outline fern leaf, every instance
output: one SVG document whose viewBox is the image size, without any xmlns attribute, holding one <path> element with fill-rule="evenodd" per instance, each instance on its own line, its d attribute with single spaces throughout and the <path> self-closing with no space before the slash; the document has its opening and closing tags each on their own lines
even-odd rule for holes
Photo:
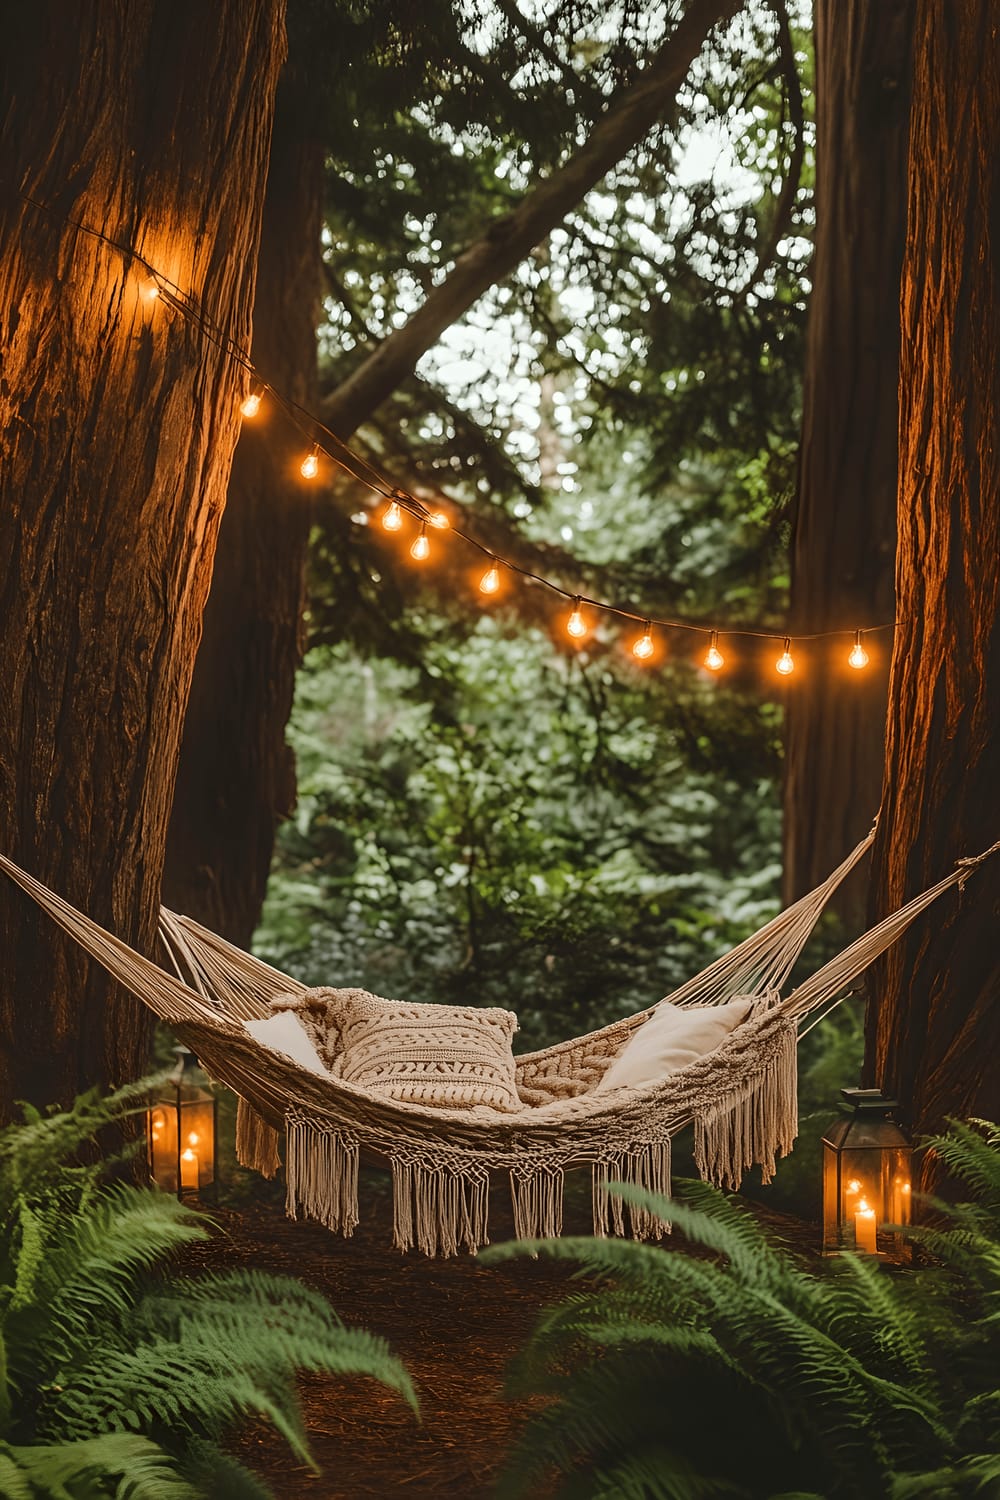
<svg viewBox="0 0 1000 1500">
<path fill-rule="evenodd" d="M 66 1444 L 31 1447 L 12 1447 L 10 1451 L 16 1463 L 32 1485 L 46 1495 L 69 1495 L 80 1485 L 94 1480 L 109 1479 L 117 1481 L 113 1494 L 121 1500 L 204 1500 L 204 1494 L 179 1474 L 175 1460 L 155 1443 L 145 1438 L 114 1433 Z"/>
</svg>

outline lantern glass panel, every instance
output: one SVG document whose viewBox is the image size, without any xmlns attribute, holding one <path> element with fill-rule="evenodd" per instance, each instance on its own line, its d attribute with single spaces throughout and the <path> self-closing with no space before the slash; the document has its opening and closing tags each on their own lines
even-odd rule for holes
<svg viewBox="0 0 1000 1500">
<path fill-rule="evenodd" d="M 180 1195 L 202 1191 L 214 1183 L 217 1107 L 214 1095 L 194 1080 L 203 1077 L 192 1054 L 180 1047 L 181 1059 L 165 1094 L 153 1104 L 147 1114 L 147 1135 L 150 1171 L 154 1180 L 162 1189 Z"/>
<path fill-rule="evenodd" d="M 908 1247 L 897 1229 L 910 1223 L 912 1151 L 907 1137 L 898 1124 L 887 1117 L 894 1101 L 884 1100 L 878 1091 L 844 1090 L 844 1095 L 854 1106 L 855 1114 L 832 1125 L 824 1137 L 823 1186 L 823 1248 L 826 1255 L 846 1250 L 875 1255 L 894 1261 L 904 1260 Z"/>
</svg>

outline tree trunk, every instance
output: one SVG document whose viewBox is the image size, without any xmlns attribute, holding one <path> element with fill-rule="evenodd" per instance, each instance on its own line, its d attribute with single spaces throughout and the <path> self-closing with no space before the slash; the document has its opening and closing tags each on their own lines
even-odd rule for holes
<svg viewBox="0 0 1000 1500">
<path fill-rule="evenodd" d="M 246 348 L 274 91 L 284 43 L 281 0 L 139 0 L 83 0 L 68 11 L 62 0 L 35 0 L 6 14 L 1 80 L 0 332 L 4 354 L 0 399 L 0 477 L 10 553 L 0 590 L 6 628 L 0 654 L 0 836 L 5 852 L 129 942 L 149 952 L 154 936 L 166 831 L 184 711 L 238 422 L 239 366 L 161 296 L 147 301 L 148 273 L 109 241 L 132 247 L 198 303 L 238 346 Z M 0 882 L 0 1115 L 9 1116 L 15 1099 L 66 1102 L 84 1086 L 121 1081 L 146 1067 L 150 1026 L 140 1003 L 116 989 L 13 887 Z"/>
<path fill-rule="evenodd" d="M 920 0 L 915 37 L 909 178 L 909 222 L 903 270 L 897 588 L 899 618 L 890 687 L 884 809 L 875 849 L 875 890 L 878 912 L 885 912 L 1000 836 L 1000 784 L 996 761 L 1000 711 L 1000 470 L 996 437 L 1000 424 L 1000 265 L 1000 32 L 993 0 Z M 917 1131 L 936 1130 L 948 1116 L 1000 1118 L 1000 954 L 996 918 L 1000 905 L 1000 857 L 993 857 L 933 921 L 920 923 L 880 962 L 869 1017 L 866 1069 L 869 1079 L 900 1097 Z"/>
<path fill-rule="evenodd" d="M 247 944 L 262 907 L 275 826 L 294 798 L 294 772 L 284 737 L 301 652 L 297 644 L 308 519 L 294 475 L 268 454 L 255 461 L 270 470 L 264 483 L 242 467 L 246 433 L 237 458 L 233 500 L 223 533 L 187 723 L 171 833 L 165 899 L 238 943 Z M 322 419 L 346 441 L 413 369 L 444 329 L 464 314 L 484 291 L 510 273 L 568 212 L 668 111 L 690 66 L 713 27 L 736 12 L 739 0 L 694 0 L 653 64 L 610 105 L 585 146 L 464 252 L 404 327 L 392 333 L 325 402 Z M 267 271 L 262 271 L 261 299 L 255 322 L 255 359 L 271 383 L 287 392 L 311 378 L 316 363 L 313 329 L 304 327 L 301 314 L 313 311 L 312 299 L 301 299 L 300 276 L 312 289 L 320 187 L 309 187 L 305 157 L 291 169 L 289 191 L 295 198 L 274 199 L 274 247 L 266 252 Z"/>
<path fill-rule="evenodd" d="M 266 398 L 256 419 L 245 424 L 237 448 L 187 713 L 164 871 L 163 899 L 168 906 L 191 914 L 232 941 L 246 947 L 258 920 L 266 888 L 277 819 L 290 813 L 295 801 L 295 762 L 284 737 L 301 653 L 305 552 L 312 512 L 308 486 L 296 471 L 303 440 Z M 320 146 L 305 132 L 286 78 L 279 92 L 262 229 L 253 344 L 253 362 L 282 393 L 315 410 L 323 158 Z"/>
<path fill-rule="evenodd" d="M 803 428 L 792 566 L 791 620 L 797 634 L 849 628 L 894 619 L 893 562 L 895 553 L 899 284 L 906 220 L 906 147 L 911 43 L 916 0 L 820 0 L 816 7 L 817 121 L 816 241 L 804 398 Z M 864 639 L 871 663 L 861 672 L 846 665 L 852 638 L 796 643 L 797 676 L 787 698 L 784 806 L 784 882 L 788 903 L 816 885 L 866 831 L 879 804 L 891 635 L 886 631 Z M 863 925 L 867 888 L 860 872 L 840 888 L 833 905 L 853 928 Z"/>
</svg>

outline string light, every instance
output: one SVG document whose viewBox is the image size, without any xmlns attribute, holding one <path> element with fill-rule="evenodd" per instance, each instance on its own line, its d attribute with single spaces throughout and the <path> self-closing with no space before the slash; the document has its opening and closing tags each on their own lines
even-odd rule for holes
<svg viewBox="0 0 1000 1500">
<path fill-rule="evenodd" d="M 869 664 L 869 655 L 862 644 L 862 632 L 859 628 L 855 633 L 855 641 L 848 658 L 849 664 L 852 668 L 862 669 Z"/>
<path fill-rule="evenodd" d="M 426 522 L 422 522 L 419 532 L 410 549 L 410 554 L 416 561 L 425 561 L 429 554 L 430 546 L 426 528 Z"/>
<path fill-rule="evenodd" d="M 718 632 L 714 629 L 711 633 L 709 649 L 704 660 L 705 667 L 713 671 L 718 671 L 723 667 L 725 660 L 718 647 Z"/>
<path fill-rule="evenodd" d="M 655 649 L 651 631 L 651 621 L 645 621 L 643 629 L 643 634 L 633 643 L 632 652 L 637 659 L 647 660 L 652 656 Z"/>
<path fill-rule="evenodd" d="M 493 559 L 489 567 L 480 580 L 479 588 L 482 593 L 492 595 L 498 591 L 500 584 L 500 576 L 499 569 L 496 559 Z"/>
<path fill-rule="evenodd" d="M 384 530 L 395 531 L 402 527 L 404 510 L 420 522 L 420 531 L 409 551 L 418 562 L 429 555 L 428 525 L 443 531 L 453 526 L 450 518 L 443 510 L 430 511 L 423 503 L 393 485 L 372 463 L 326 429 L 316 416 L 263 381 L 242 347 L 203 310 L 194 297 L 156 269 L 133 248 L 80 221 L 73 220 L 22 192 L 20 196 L 36 209 L 73 225 L 76 230 L 108 245 L 140 269 L 140 296 L 151 302 L 161 298 L 170 309 L 180 314 L 255 383 L 238 408 L 242 416 L 250 420 L 259 413 L 264 393 L 269 394 L 308 438 L 316 431 L 323 433 L 324 443 L 315 442 L 299 468 L 305 480 L 318 476 L 320 452 L 351 478 L 389 501 L 381 519 Z M 573 597 L 573 608 L 565 628 L 572 639 L 581 640 L 589 631 L 582 617 L 581 600 L 532 570 L 497 556 L 456 526 L 455 535 L 490 559 L 478 587 L 489 596 L 501 590 L 501 566 L 566 598 Z M 645 661 L 655 654 L 652 626 L 709 633 L 711 641 L 703 664 L 712 671 L 719 671 L 725 662 L 718 645 L 719 632 L 682 621 L 650 618 L 643 622 L 643 632 L 631 647 L 636 659 Z M 848 661 L 851 667 L 860 671 L 871 659 L 861 640 L 865 630 L 857 628 Z M 785 677 L 794 671 L 790 637 L 785 636 L 783 653 L 774 666 Z M 632 616 L 612 603 L 590 600 L 587 605 L 598 611 L 627 618 Z M 781 638 L 770 630 L 727 628 L 727 633 L 777 640 Z M 806 638 L 821 638 L 843 633 L 838 631 L 819 631 Z M 892 628 L 892 622 L 863 628 L 869 631 Z M 337 446 L 332 452 L 326 441 Z"/>
<path fill-rule="evenodd" d="M 581 600 L 578 596 L 574 601 L 573 608 L 566 625 L 567 633 L 573 638 L 579 640 L 585 637 L 587 633 L 587 626 L 583 618 L 581 608 Z"/>
</svg>

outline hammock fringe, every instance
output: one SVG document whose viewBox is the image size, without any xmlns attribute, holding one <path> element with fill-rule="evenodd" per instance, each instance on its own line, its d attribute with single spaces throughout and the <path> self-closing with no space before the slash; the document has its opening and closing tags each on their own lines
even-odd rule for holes
<svg viewBox="0 0 1000 1500">
<path fill-rule="evenodd" d="M 235 1151 L 238 1164 L 250 1170 L 256 1171 L 268 1179 L 273 1179 L 281 1165 L 279 1151 L 279 1133 L 265 1121 L 244 1098 L 239 1097 L 236 1118 Z"/>
<path fill-rule="evenodd" d="M 594 1234 L 598 1237 L 623 1236 L 628 1228 L 636 1240 L 659 1240 L 670 1231 L 670 1224 L 643 1206 L 628 1203 L 613 1191 L 613 1185 L 618 1183 L 636 1187 L 669 1199 L 671 1184 L 671 1142 L 668 1138 L 660 1142 L 650 1143 L 635 1151 L 625 1151 L 607 1155 L 592 1165 L 592 1198 Z"/>
<path fill-rule="evenodd" d="M 427 1256 L 453 1257 L 462 1246 L 473 1253 L 488 1242 L 488 1205 L 489 1173 L 485 1168 L 465 1163 L 458 1164 L 427 1155 L 408 1152 L 390 1156 L 393 1190 L 394 1223 L 393 1247 L 403 1253 L 415 1246 Z"/>
<path fill-rule="evenodd" d="M 774 1177 L 777 1158 L 790 1153 L 798 1130 L 797 1097 L 797 1035 L 795 1025 L 788 1023 L 782 1027 L 783 1035 L 761 1069 L 746 1074 L 708 1109 L 694 1114 L 694 1161 L 700 1177 L 728 1190 L 738 1190 L 745 1172 L 754 1164 L 760 1164 L 765 1185 Z"/>
<path fill-rule="evenodd" d="M 518 1239 L 552 1238 L 561 1235 L 563 1219 L 564 1171 L 560 1165 L 517 1165 L 509 1172 L 515 1235 Z"/>
<path fill-rule="evenodd" d="M 293 1220 L 301 1217 L 316 1220 L 334 1232 L 350 1238 L 359 1221 L 358 1201 L 359 1146 L 357 1137 L 349 1132 L 290 1111 L 286 1117 L 286 1212 Z"/>
</svg>

